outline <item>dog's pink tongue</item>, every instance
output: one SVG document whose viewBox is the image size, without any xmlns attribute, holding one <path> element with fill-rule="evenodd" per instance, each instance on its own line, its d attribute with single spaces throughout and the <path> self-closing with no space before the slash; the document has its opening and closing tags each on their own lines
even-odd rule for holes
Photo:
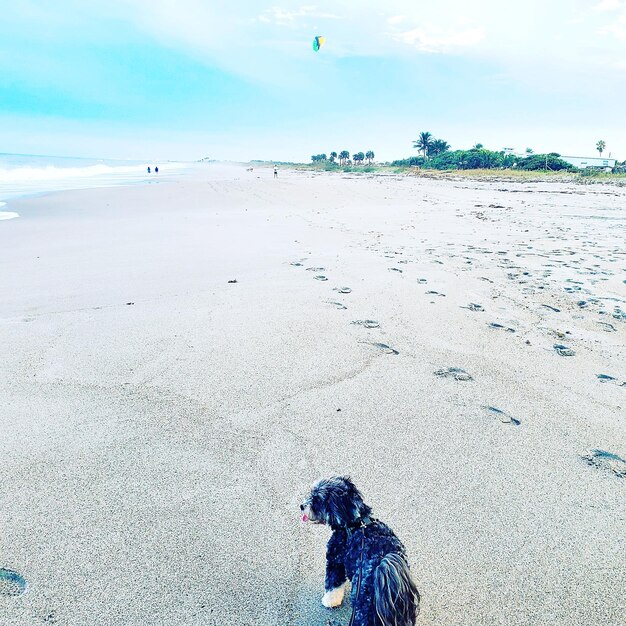
<svg viewBox="0 0 626 626">
<path fill-rule="evenodd" d="M 301 518 L 302 522 L 307 522 L 309 519 L 307 515 L 305 514 L 303 514 Z"/>
</svg>

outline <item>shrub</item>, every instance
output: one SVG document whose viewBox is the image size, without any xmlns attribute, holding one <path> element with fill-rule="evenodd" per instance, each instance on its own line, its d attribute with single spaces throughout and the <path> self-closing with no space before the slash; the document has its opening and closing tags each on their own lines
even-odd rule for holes
<svg viewBox="0 0 626 626">
<path fill-rule="evenodd" d="M 536 154 L 530 155 L 518 161 L 517 166 L 519 169 L 528 170 L 542 170 L 565 171 L 571 171 L 576 169 L 574 166 L 560 158 L 560 155 L 556 153 L 550 153 L 548 154 Z"/>
</svg>

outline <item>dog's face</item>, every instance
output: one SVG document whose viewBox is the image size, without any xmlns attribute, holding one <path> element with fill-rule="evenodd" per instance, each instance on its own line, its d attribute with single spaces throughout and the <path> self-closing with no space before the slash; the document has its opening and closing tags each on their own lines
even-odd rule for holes
<svg viewBox="0 0 626 626">
<path fill-rule="evenodd" d="M 334 528 L 354 522 L 362 516 L 369 514 L 370 508 L 365 504 L 359 491 L 348 477 L 332 477 L 327 479 L 323 479 L 314 485 L 309 496 L 300 505 L 302 521 L 320 524 L 327 524 Z"/>
</svg>

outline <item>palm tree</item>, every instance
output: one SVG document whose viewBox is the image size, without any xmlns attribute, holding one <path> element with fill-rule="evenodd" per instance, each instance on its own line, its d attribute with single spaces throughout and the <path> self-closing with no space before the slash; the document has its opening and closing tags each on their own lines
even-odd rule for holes
<svg viewBox="0 0 626 626">
<path fill-rule="evenodd" d="M 349 152 L 346 150 L 344 150 L 340 152 L 339 157 L 341 164 L 344 165 L 349 158 L 350 156 Z"/>
<path fill-rule="evenodd" d="M 371 164 L 371 163 L 375 156 L 374 152 L 372 150 L 368 150 L 365 155 L 365 156 L 368 160 L 370 166 Z"/>
<path fill-rule="evenodd" d="M 472 149 L 477 150 L 483 149 L 484 145 L 481 143 L 476 143 L 473 147 Z"/>
<path fill-rule="evenodd" d="M 365 158 L 365 156 L 363 152 L 359 152 L 354 154 L 353 155 L 353 160 L 355 164 L 362 163 L 362 162 Z"/>
<path fill-rule="evenodd" d="M 429 156 L 435 156 L 447 151 L 450 149 L 450 145 L 444 140 L 440 139 L 436 139 L 432 141 L 428 151 Z"/>
<path fill-rule="evenodd" d="M 428 150 L 432 142 L 432 134 L 429 132 L 420 132 L 418 139 L 414 141 L 414 147 L 423 153 L 424 160 L 426 159 Z"/>
<path fill-rule="evenodd" d="M 525 154 L 531 155 L 535 152 L 534 151 L 533 149 L 528 147 L 525 151 L 527 153 Z"/>
<path fill-rule="evenodd" d="M 600 155 L 600 157 L 602 156 L 602 152 L 605 150 L 606 146 L 606 142 L 603 140 L 599 140 L 596 145 L 596 149 L 597 149 Z"/>
<path fill-rule="evenodd" d="M 333 151 L 330 154 L 330 161 L 334 163 L 337 157 L 337 152 Z"/>
</svg>

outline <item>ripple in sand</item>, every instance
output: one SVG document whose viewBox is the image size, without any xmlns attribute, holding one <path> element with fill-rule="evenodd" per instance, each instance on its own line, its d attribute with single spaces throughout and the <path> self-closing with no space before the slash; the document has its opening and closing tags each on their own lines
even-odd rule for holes
<svg viewBox="0 0 626 626">
<path fill-rule="evenodd" d="M 372 345 L 377 348 L 382 352 L 386 354 L 390 354 L 397 355 L 399 354 L 399 352 L 388 345 L 383 343 L 374 343 L 370 345 Z"/>
<path fill-rule="evenodd" d="M 371 329 L 374 328 L 379 328 L 380 326 L 379 322 L 374 320 L 356 320 L 351 323 L 357 325 L 359 325 L 363 326 L 363 327 Z"/>
<path fill-rule="evenodd" d="M 346 294 L 348 294 L 352 292 L 352 289 L 348 287 L 341 287 L 337 288 L 335 288 L 333 289 L 339 293 Z"/>
<path fill-rule="evenodd" d="M 605 471 L 608 471 L 620 478 L 626 478 L 626 460 L 625 460 L 617 455 L 603 450 L 595 449 L 591 449 L 586 455 L 582 455 L 582 459 L 589 465 Z"/>
<path fill-rule="evenodd" d="M 515 333 L 516 331 L 515 329 L 510 327 L 506 327 L 498 323 L 492 322 L 487 325 L 491 328 L 500 330 L 504 330 L 511 333 Z"/>
<path fill-rule="evenodd" d="M 554 312 L 559 313 L 560 311 L 561 310 L 557 308 L 550 305 L 544 304 L 541 305 L 541 306 L 550 310 Z"/>
<path fill-rule="evenodd" d="M 9 569 L 0 568 L 0 595 L 5 596 L 18 596 L 23 594 L 27 588 L 27 582 L 19 573 Z"/>
<path fill-rule="evenodd" d="M 492 406 L 486 406 L 481 407 L 490 415 L 494 415 L 498 418 L 500 422 L 517 426 L 521 425 L 521 421 L 513 417 L 509 414 L 502 410 Z"/>
<path fill-rule="evenodd" d="M 575 356 L 575 351 L 572 349 L 567 347 L 567 346 L 560 344 L 554 344 L 553 347 L 557 353 L 561 356 L 567 357 L 571 356 Z"/>
<path fill-rule="evenodd" d="M 327 301 L 327 303 L 332 305 L 336 307 L 337 309 L 342 310 L 346 310 L 347 308 L 344 304 L 339 302 L 333 301 Z"/>
<path fill-rule="evenodd" d="M 317 275 L 313 278 L 316 280 L 321 281 L 327 281 L 328 279 L 326 276 L 322 275 Z"/>
<path fill-rule="evenodd" d="M 444 378 L 452 378 L 458 381 L 469 381 L 473 380 L 472 376 L 467 372 L 463 369 L 454 367 L 442 369 L 434 371 L 434 375 Z"/>
</svg>

